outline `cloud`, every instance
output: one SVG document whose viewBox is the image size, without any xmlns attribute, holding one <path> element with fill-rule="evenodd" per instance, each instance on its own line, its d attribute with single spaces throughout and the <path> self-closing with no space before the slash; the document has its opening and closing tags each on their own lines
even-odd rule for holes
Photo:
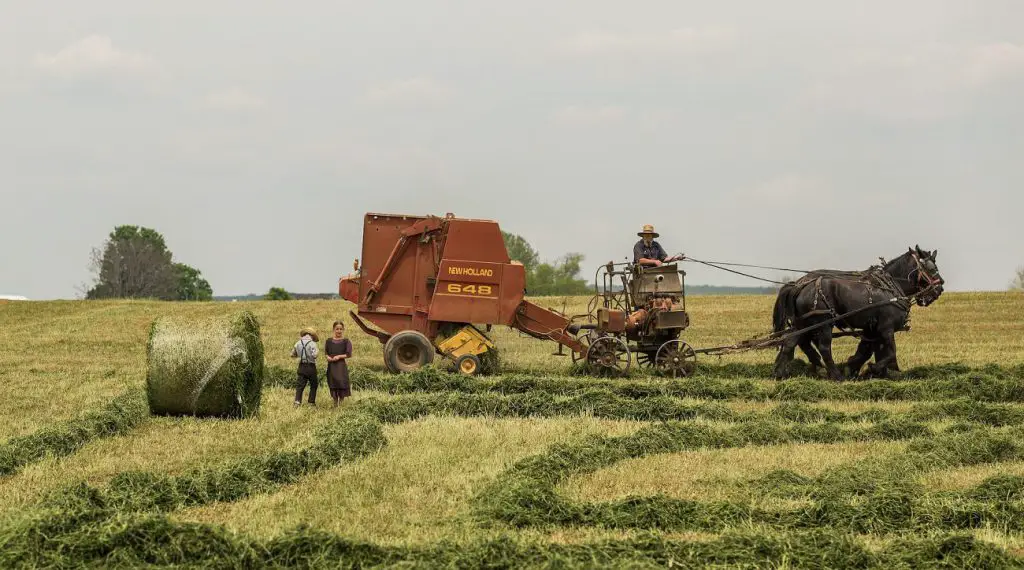
<svg viewBox="0 0 1024 570">
<path fill-rule="evenodd" d="M 614 105 L 593 106 L 583 105 L 570 105 L 556 111 L 553 118 L 555 122 L 563 125 L 586 126 L 600 125 L 623 122 L 630 114 L 628 109 L 622 106 Z"/>
<path fill-rule="evenodd" d="M 214 109 L 233 112 L 241 112 L 256 111 L 265 108 L 267 105 L 265 99 L 253 94 L 237 88 L 231 88 L 226 90 L 216 91 L 211 93 L 205 98 L 204 103 L 207 107 Z"/>
<path fill-rule="evenodd" d="M 857 215 L 861 210 L 849 208 L 851 196 L 856 196 L 855 202 L 858 208 L 894 208 L 911 206 L 915 196 L 906 192 L 895 192 L 878 188 L 858 188 L 854 191 L 848 182 L 832 180 L 828 177 L 804 173 L 783 173 L 747 187 L 727 196 L 727 200 L 767 212 L 780 212 L 788 219 L 816 220 L 822 216 L 839 219 Z"/>
<path fill-rule="evenodd" d="M 674 109 L 658 107 L 646 108 L 639 108 L 613 104 L 604 105 L 567 105 L 555 111 L 551 116 L 552 122 L 557 125 L 569 127 L 581 127 L 614 126 L 632 130 L 651 132 L 672 128 L 678 121 L 678 112 Z"/>
<path fill-rule="evenodd" d="M 834 191 L 820 181 L 803 175 L 789 174 L 770 179 L 743 192 L 742 191 L 740 197 L 763 203 L 769 203 L 778 201 L 782 202 L 825 199 L 833 195 Z"/>
<path fill-rule="evenodd" d="M 970 51 L 964 71 L 965 75 L 973 84 L 981 86 L 997 83 L 1003 80 L 1024 77 L 1024 47 L 1008 42 L 978 46 Z"/>
<path fill-rule="evenodd" d="M 374 104 L 393 105 L 403 105 L 436 104 L 448 101 L 454 94 L 453 89 L 433 79 L 425 77 L 421 77 L 390 82 L 374 86 L 368 89 L 364 95 L 365 100 Z"/>
<path fill-rule="evenodd" d="M 666 32 L 635 34 L 626 34 L 601 31 L 591 31 L 583 32 L 560 42 L 560 48 L 569 54 L 581 56 L 626 55 L 696 54 L 717 51 L 732 44 L 736 35 L 734 30 L 727 28 L 688 28 L 676 28 Z"/>
<path fill-rule="evenodd" d="M 37 54 L 33 62 L 36 68 L 48 74 L 69 79 L 80 77 L 107 74 L 134 74 L 147 71 L 155 65 L 154 61 L 145 54 L 116 49 L 109 37 L 101 35 L 92 35 L 67 46 L 52 55 Z"/>
<path fill-rule="evenodd" d="M 901 51 L 879 52 L 864 52 L 841 58 L 807 92 L 807 102 L 820 110 L 837 111 L 876 117 L 896 121 L 934 121 L 967 112 L 981 107 L 976 98 L 981 91 L 997 87 L 1007 82 L 1024 79 L 1024 47 L 1006 42 L 965 47 L 940 44 L 925 45 Z"/>
</svg>

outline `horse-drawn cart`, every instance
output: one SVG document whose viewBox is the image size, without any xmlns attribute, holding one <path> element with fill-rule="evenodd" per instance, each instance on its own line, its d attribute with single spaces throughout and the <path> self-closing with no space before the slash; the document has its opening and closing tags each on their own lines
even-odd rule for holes
<svg viewBox="0 0 1024 570">
<path fill-rule="evenodd" d="M 934 263 L 935 253 L 913 248 L 893 261 L 864 272 L 817 271 L 782 286 L 775 308 L 773 332 L 728 346 L 695 349 L 681 338 L 690 323 L 685 296 L 685 273 L 674 263 L 652 268 L 632 263 L 609 263 L 597 269 L 594 281 L 595 293 L 586 314 L 571 317 L 525 300 L 525 267 L 509 258 L 498 224 L 492 220 L 368 213 L 364 219 L 362 262 L 356 261 L 354 273 L 339 279 L 339 295 L 357 306 L 352 316 L 359 328 L 381 341 L 386 367 L 395 372 L 409 372 L 430 364 L 436 355 L 450 360 L 464 374 L 476 374 L 496 360 L 496 345 L 478 326 L 506 325 L 535 338 L 557 342 L 559 355 L 567 347 L 574 361 L 597 373 L 625 375 L 634 363 L 666 376 L 688 376 L 695 371 L 697 354 L 721 354 L 778 347 L 776 375 L 784 377 L 796 346 L 801 347 L 815 366 L 823 362 L 833 377 L 840 377 L 831 355 L 831 340 L 837 333 L 863 336 L 858 352 L 850 361 L 857 371 L 872 354 L 887 367 L 895 358 L 894 332 L 905 327 L 912 301 L 927 306 L 942 293 L 942 280 Z M 722 269 L 723 264 L 690 260 Z"/>
<path fill-rule="evenodd" d="M 679 337 L 690 323 L 685 304 L 685 273 L 674 264 L 666 264 L 659 267 L 646 267 L 636 264 L 610 262 L 598 269 L 595 275 L 595 294 L 588 307 L 588 314 L 575 317 L 569 331 L 579 334 L 587 350 L 580 354 L 573 353 L 574 362 L 583 361 L 591 371 L 618 374 L 628 373 L 634 357 L 640 366 L 671 376 L 686 376 L 694 371 L 696 354 L 693 348 Z"/>
<path fill-rule="evenodd" d="M 634 354 L 638 364 L 658 373 L 674 377 L 690 375 L 695 370 L 697 354 L 723 355 L 754 350 L 777 349 L 776 377 L 786 377 L 795 348 L 799 346 L 809 358 L 813 369 L 823 365 L 836 380 L 841 376 L 831 354 L 831 339 L 847 335 L 861 339 L 857 352 L 846 364 L 855 374 L 872 355 L 876 355 L 876 373 L 896 368 L 894 332 L 909 329 L 909 310 L 914 303 L 927 307 L 941 294 L 943 281 L 934 262 L 936 253 L 915 248 L 887 263 L 858 272 L 825 270 L 811 271 L 799 280 L 782 284 L 773 314 L 774 331 L 732 344 L 707 348 L 693 348 L 680 337 L 690 322 L 685 306 L 685 273 L 674 264 L 651 268 L 629 263 L 610 263 L 598 269 L 595 278 L 595 293 L 586 315 L 575 317 L 569 331 L 575 334 L 585 331 L 579 341 L 588 349 L 573 361 L 583 361 L 591 371 L 618 374 L 628 373 Z M 720 265 L 690 259 L 716 268 Z"/>
</svg>

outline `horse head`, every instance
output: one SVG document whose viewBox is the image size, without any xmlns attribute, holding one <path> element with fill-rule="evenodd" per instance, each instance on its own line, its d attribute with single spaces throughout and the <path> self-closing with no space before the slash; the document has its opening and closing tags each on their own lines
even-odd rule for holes
<svg viewBox="0 0 1024 570">
<path fill-rule="evenodd" d="M 916 245 L 900 256 L 885 264 L 884 269 L 899 285 L 905 295 L 909 296 L 913 295 L 918 305 L 927 306 L 934 302 L 940 296 L 943 291 L 944 280 L 941 276 L 936 264 L 937 251 L 924 250 Z"/>
<path fill-rule="evenodd" d="M 908 275 L 908 279 L 913 283 L 916 290 L 918 306 L 927 306 L 934 302 L 942 294 L 944 282 L 936 263 L 937 251 L 922 250 L 918 245 L 908 251 L 914 262 L 913 270 Z"/>
</svg>

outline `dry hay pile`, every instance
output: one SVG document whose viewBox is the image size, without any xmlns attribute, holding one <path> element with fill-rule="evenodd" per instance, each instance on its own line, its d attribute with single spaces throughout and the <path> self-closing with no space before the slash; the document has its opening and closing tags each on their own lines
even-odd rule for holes
<svg viewBox="0 0 1024 570">
<path fill-rule="evenodd" d="M 250 312 L 244 312 L 233 318 L 219 317 L 196 321 L 162 317 L 152 323 L 147 350 L 147 394 L 151 413 L 158 415 L 186 415 L 204 417 L 251 417 L 259 410 L 264 372 L 264 350 L 258 320 Z"/>
</svg>

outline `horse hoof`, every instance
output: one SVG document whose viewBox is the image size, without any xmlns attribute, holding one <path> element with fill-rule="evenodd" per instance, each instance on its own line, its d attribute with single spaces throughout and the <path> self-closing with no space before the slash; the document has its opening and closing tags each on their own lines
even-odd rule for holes
<svg viewBox="0 0 1024 570">
<path fill-rule="evenodd" d="M 879 379 L 883 379 L 887 378 L 887 374 L 888 370 L 885 368 L 880 369 L 873 365 L 869 365 L 865 373 L 865 378 Z"/>
</svg>

